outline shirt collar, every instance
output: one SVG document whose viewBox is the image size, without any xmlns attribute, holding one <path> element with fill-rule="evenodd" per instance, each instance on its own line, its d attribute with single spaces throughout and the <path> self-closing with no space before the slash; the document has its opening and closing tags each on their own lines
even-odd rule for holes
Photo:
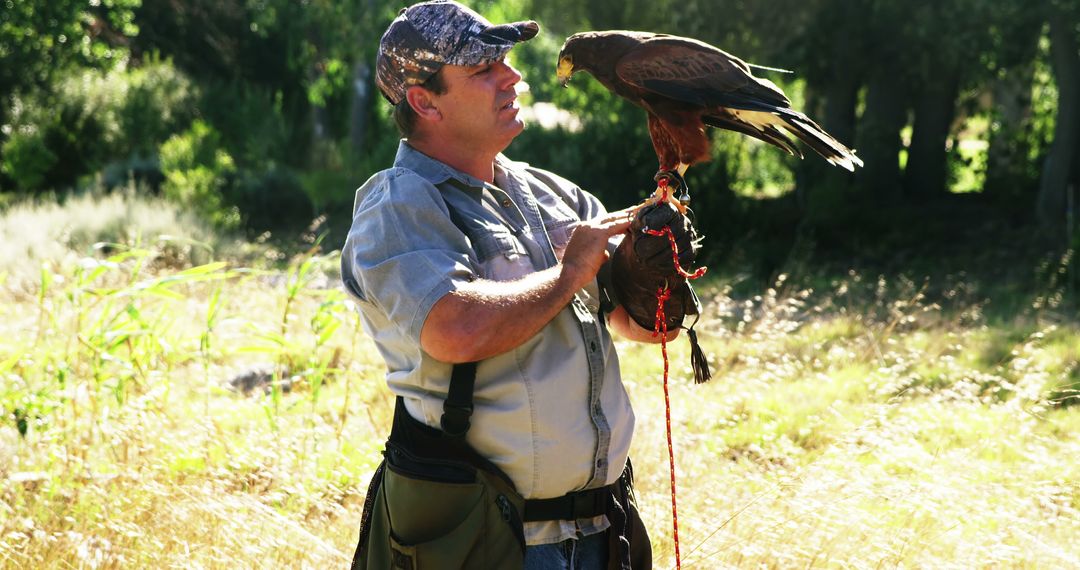
<svg viewBox="0 0 1080 570">
<path fill-rule="evenodd" d="M 434 185 L 438 185 L 452 179 L 474 189 L 481 189 L 488 186 L 485 182 L 458 170 L 419 151 L 408 144 L 406 140 L 401 139 L 394 163 L 396 167 L 407 168 Z M 495 160 L 496 166 L 508 171 L 511 161 L 500 153 Z"/>
</svg>

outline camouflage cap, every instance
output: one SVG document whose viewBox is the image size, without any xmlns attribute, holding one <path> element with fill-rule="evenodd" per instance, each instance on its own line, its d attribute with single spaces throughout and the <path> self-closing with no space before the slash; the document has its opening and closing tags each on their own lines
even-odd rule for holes
<svg viewBox="0 0 1080 570">
<path fill-rule="evenodd" d="M 435 0 L 414 5 L 402 10 L 381 38 L 376 68 L 376 82 L 384 97 L 394 105 L 404 99 L 408 87 L 424 83 L 444 65 L 479 65 L 500 59 L 517 43 L 531 39 L 539 32 L 539 25 L 533 21 L 524 21 L 496 26 L 469 8 L 452 0 Z"/>
</svg>

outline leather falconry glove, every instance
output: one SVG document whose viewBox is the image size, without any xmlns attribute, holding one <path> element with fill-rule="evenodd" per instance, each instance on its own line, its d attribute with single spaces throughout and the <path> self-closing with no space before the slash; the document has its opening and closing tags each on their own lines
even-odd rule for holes
<svg viewBox="0 0 1080 570">
<path fill-rule="evenodd" d="M 686 315 L 700 315 L 700 303 L 692 287 L 676 268 L 668 235 L 652 235 L 644 230 L 661 231 L 665 226 L 669 227 L 677 247 L 679 264 L 684 270 L 692 267 L 699 245 L 696 231 L 687 217 L 680 213 L 667 200 L 641 209 L 631 223 L 629 234 L 615 250 L 611 263 L 613 291 L 617 300 L 639 326 L 652 331 L 655 327 L 658 301 L 658 290 L 666 286 L 671 292 L 664 304 L 664 316 L 668 331 L 682 327 Z M 687 329 L 692 348 L 692 361 L 695 371 L 695 380 L 699 383 L 708 380 L 711 376 L 706 359 L 697 342 L 696 334 L 691 328 Z"/>
</svg>

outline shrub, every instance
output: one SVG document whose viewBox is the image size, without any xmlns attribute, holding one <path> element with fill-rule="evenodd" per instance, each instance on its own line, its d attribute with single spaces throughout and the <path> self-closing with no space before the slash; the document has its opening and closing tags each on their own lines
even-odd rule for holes
<svg viewBox="0 0 1080 570">
<path fill-rule="evenodd" d="M 173 136 L 162 145 L 160 151 L 160 165 L 165 177 L 163 192 L 165 197 L 196 212 L 216 226 L 226 228 L 238 226 L 240 221 L 239 210 L 226 202 L 224 192 L 236 170 L 232 157 L 221 147 L 220 136 L 214 129 L 202 121 L 196 120 L 187 131 Z"/>
<path fill-rule="evenodd" d="M 37 191 L 75 186 L 81 178 L 99 171 L 111 161 L 122 164 L 132 161 L 132 157 L 147 157 L 172 133 L 187 126 L 194 113 L 195 91 L 190 81 L 167 61 L 152 59 L 143 67 L 131 69 L 117 68 L 109 71 L 81 70 L 60 78 L 48 91 L 17 101 L 11 117 L 13 132 L 2 148 L 2 169 L 21 191 Z"/>
<path fill-rule="evenodd" d="M 123 134 L 119 155 L 142 154 L 151 154 L 161 142 L 180 129 L 189 125 L 194 116 L 197 92 L 189 79 L 168 62 L 154 58 L 142 67 L 130 71 L 116 77 L 127 85 L 117 117 Z"/>
<path fill-rule="evenodd" d="M 305 192 L 297 175 L 291 169 L 272 165 L 269 169 L 259 172 L 243 171 L 226 190 L 229 201 L 238 208 L 244 225 L 251 233 L 259 233 L 265 230 L 285 228 L 308 224 L 314 216 L 314 208 L 311 200 Z"/>
<path fill-rule="evenodd" d="M 49 149 L 42 131 L 35 126 L 31 125 L 20 128 L 0 149 L 0 155 L 3 161 L 0 167 L 5 175 L 11 178 L 17 189 L 24 191 L 31 191 L 41 187 L 48 173 L 57 164 L 57 156 Z"/>
<path fill-rule="evenodd" d="M 230 149 L 237 162 L 244 167 L 251 168 L 273 162 L 287 162 L 295 159 L 302 154 L 299 149 L 288 144 L 297 137 L 280 95 L 259 87 L 238 82 L 212 82 L 207 84 L 200 99 L 200 106 L 203 118 L 217 129 L 225 146 Z"/>
</svg>

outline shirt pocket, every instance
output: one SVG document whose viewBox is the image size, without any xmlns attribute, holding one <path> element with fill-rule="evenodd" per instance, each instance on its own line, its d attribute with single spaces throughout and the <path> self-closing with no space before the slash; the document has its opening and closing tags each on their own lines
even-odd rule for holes
<svg viewBox="0 0 1080 570">
<path fill-rule="evenodd" d="M 572 218 L 563 218 L 545 222 L 545 229 L 551 242 L 553 248 L 557 259 L 561 260 L 566 247 L 579 220 Z"/>
<path fill-rule="evenodd" d="M 474 240 L 473 247 L 479 263 L 481 276 L 485 279 L 499 281 L 508 281 L 520 278 L 533 271 L 533 267 L 523 244 L 509 231 L 502 228 L 492 228 Z"/>
</svg>

